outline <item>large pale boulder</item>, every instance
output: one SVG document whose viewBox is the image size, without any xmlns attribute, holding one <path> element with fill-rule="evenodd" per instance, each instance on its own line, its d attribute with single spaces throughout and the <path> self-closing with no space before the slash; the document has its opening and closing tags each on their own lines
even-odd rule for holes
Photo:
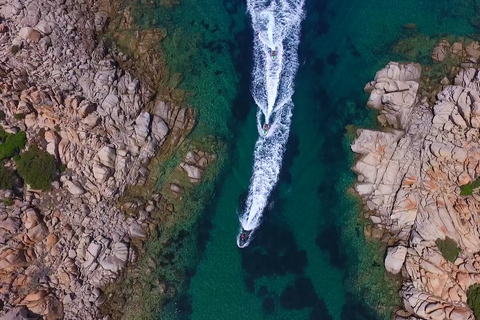
<svg viewBox="0 0 480 320">
<path fill-rule="evenodd" d="M 72 195 L 81 195 L 85 193 L 85 191 L 83 187 L 78 182 L 68 181 L 68 180 L 64 182 L 64 185 L 67 189 Z"/>
<path fill-rule="evenodd" d="M 445 39 L 441 39 L 436 45 L 433 50 L 431 56 L 434 62 L 442 62 L 448 55 L 448 54 L 450 47 L 450 43 Z"/>
<path fill-rule="evenodd" d="M 111 175 L 112 174 L 110 169 L 98 163 L 95 163 L 93 166 L 93 174 L 97 182 L 101 183 L 106 181 Z"/>
<path fill-rule="evenodd" d="M 109 94 L 104 100 L 101 105 L 102 108 L 101 115 L 106 115 L 110 114 L 115 107 L 117 107 L 120 102 L 120 100 L 118 96 L 114 94 Z"/>
<path fill-rule="evenodd" d="M 118 242 L 114 244 L 113 251 L 113 255 L 121 261 L 126 262 L 128 259 L 128 254 L 129 252 L 128 245 L 122 242 Z"/>
<path fill-rule="evenodd" d="M 40 223 L 34 227 L 29 230 L 28 231 L 27 235 L 30 241 L 31 241 L 36 244 L 46 238 L 49 234 L 48 229 L 44 223 Z"/>
<path fill-rule="evenodd" d="M 99 261 L 100 264 L 103 269 L 111 271 L 115 273 L 122 269 L 125 265 L 125 262 L 121 261 L 117 258 L 114 256 L 107 256 Z"/>
<path fill-rule="evenodd" d="M 139 223 L 133 222 L 129 228 L 129 234 L 131 238 L 138 238 L 143 239 L 147 237 L 147 235 L 145 231 Z"/>
<path fill-rule="evenodd" d="M 385 260 L 385 267 L 390 273 L 394 274 L 398 274 L 400 271 L 405 261 L 406 256 L 407 252 L 407 248 L 404 246 L 399 246 L 401 245 L 393 247 L 388 248 L 387 253 Z"/>
<path fill-rule="evenodd" d="M 143 144 L 149 134 L 150 130 L 150 123 L 151 115 L 147 112 L 142 112 L 137 118 L 135 122 L 135 127 L 136 141 L 141 144 Z"/>
<path fill-rule="evenodd" d="M 101 122 L 100 118 L 99 118 L 95 112 L 86 116 L 82 121 L 87 127 L 92 128 L 93 128 Z"/>
<path fill-rule="evenodd" d="M 115 149 L 109 146 L 105 146 L 101 148 L 97 154 L 100 161 L 103 165 L 109 168 L 114 168 L 115 166 L 115 160 L 116 154 Z"/>
<path fill-rule="evenodd" d="M 153 117 L 152 124 L 152 135 L 155 140 L 160 141 L 164 140 L 167 135 L 169 131 L 169 129 L 167 125 L 163 119 L 156 115 L 155 114 Z"/>
<path fill-rule="evenodd" d="M 47 146 L 46 151 L 52 155 L 56 157 L 58 157 L 58 144 L 60 139 L 59 138 L 55 131 L 49 130 L 45 132 L 44 137 L 47 142 Z"/>
<path fill-rule="evenodd" d="M 24 27 L 18 32 L 19 37 L 25 40 L 30 40 L 36 42 L 37 42 L 40 40 L 41 34 L 37 31 L 30 27 Z"/>
<path fill-rule="evenodd" d="M 52 23 L 47 22 L 42 20 L 43 21 L 38 22 L 38 24 L 33 28 L 38 31 L 43 35 L 50 35 L 52 32 Z"/>
<path fill-rule="evenodd" d="M 87 100 L 84 100 L 80 103 L 78 112 L 81 118 L 84 118 L 91 114 L 92 112 L 96 111 L 96 105 L 92 103 Z"/>
<path fill-rule="evenodd" d="M 192 183 L 198 183 L 200 180 L 203 174 L 203 170 L 193 165 L 182 162 L 180 165 L 180 166 L 186 173 Z"/>
</svg>

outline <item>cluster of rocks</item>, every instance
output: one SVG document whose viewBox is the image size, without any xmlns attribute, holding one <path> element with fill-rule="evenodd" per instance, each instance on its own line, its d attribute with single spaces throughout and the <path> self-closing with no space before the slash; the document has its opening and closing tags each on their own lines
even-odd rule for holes
<svg viewBox="0 0 480 320">
<path fill-rule="evenodd" d="M 474 65 L 480 55 L 480 46 L 477 42 L 466 46 L 460 43 L 451 46 L 442 40 L 436 47 L 432 56 L 441 61 L 446 53 L 455 51 L 464 62 L 453 80 L 444 79 L 433 106 L 420 93 L 421 66 L 417 64 L 401 64 L 392 62 L 376 74 L 375 79 L 364 88 L 371 94 L 367 105 L 379 111 L 378 120 L 385 128 L 381 130 L 358 129 L 356 138 L 351 147 L 358 157 L 352 169 L 358 174 L 355 189 L 366 205 L 366 214 L 373 224 L 365 226 L 365 234 L 389 243 L 385 264 L 386 269 L 393 274 L 401 273 L 404 279 L 401 292 L 405 309 L 396 312 L 396 319 L 423 319 L 442 320 L 446 319 L 473 320 L 475 316 L 467 303 L 467 292 L 470 286 L 480 282 L 480 197 L 476 192 L 471 196 L 460 195 L 460 187 L 480 177 L 480 69 Z M 453 263 L 445 259 L 436 244 L 437 239 L 445 240 L 447 237 L 454 240 L 462 251 Z M 469 48 L 475 48 L 474 54 Z"/>
<path fill-rule="evenodd" d="M 443 61 L 449 57 L 453 57 L 461 59 L 461 61 L 475 63 L 479 62 L 480 56 L 480 43 L 476 41 L 471 41 L 467 43 L 459 40 L 456 41 L 451 44 L 447 39 L 440 39 L 435 46 L 432 52 L 431 57 L 433 61 L 438 63 Z"/>
<path fill-rule="evenodd" d="M 150 229 L 155 227 L 151 212 L 168 207 L 161 194 L 154 194 L 149 200 L 125 203 L 129 215 L 124 214 L 124 208 L 116 203 L 129 187 L 145 185 L 149 174 L 148 165 L 156 152 L 171 153 L 182 142 L 194 125 L 195 113 L 192 108 L 183 108 L 157 98 L 154 90 L 140 81 L 131 73 L 120 68 L 116 61 L 96 39 L 96 33 L 103 30 L 108 20 L 106 13 L 100 11 L 93 0 L 66 1 L 62 0 L 0 0 L 0 109 L 5 115 L 0 124 L 8 132 L 26 131 L 29 143 L 34 142 L 52 155 L 68 169 L 52 185 L 52 191 L 42 192 L 25 187 L 20 194 L 7 190 L 0 191 L 0 200 L 8 199 L 14 204 L 0 203 L 0 302 L 6 319 L 31 319 L 31 312 L 49 319 L 99 319 L 98 307 L 106 300 L 101 288 L 119 277 L 129 262 L 133 262 L 138 258 L 133 242 L 146 240 Z M 200 150 L 188 152 L 181 166 L 189 180 L 195 183 L 199 181 L 209 161 Z M 174 195 L 182 192 L 182 186 L 173 183 L 170 190 Z"/>
</svg>

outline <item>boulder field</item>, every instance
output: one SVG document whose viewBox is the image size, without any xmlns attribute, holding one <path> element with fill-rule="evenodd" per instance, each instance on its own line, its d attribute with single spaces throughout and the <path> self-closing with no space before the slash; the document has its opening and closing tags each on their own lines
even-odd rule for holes
<svg viewBox="0 0 480 320">
<path fill-rule="evenodd" d="M 163 153 L 166 157 L 179 147 L 195 124 L 195 109 L 162 100 L 153 88 L 143 82 L 130 72 L 119 67 L 118 58 L 127 59 L 121 52 L 112 53 L 96 35 L 107 27 L 108 16 L 94 1 L 36 0 L 0 0 L 0 92 L 1 128 L 10 133 L 25 131 L 27 136 L 27 150 L 33 143 L 50 154 L 65 167 L 48 192 L 34 190 L 26 184 L 15 190 L 0 190 L 0 319 L 36 319 L 35 314 L 46 319 L 101 319 L 98 307 L 107 299 L 101 289 L 116 280 L 128 264 L 139 259 L 134 243 L 143 243 L 156 225 L 151 212 L 161 211 L 171 215 L 174 210 L 162 194 L 151 191 L 148 198 L 127 202 L 118 201 L 130 187 L 142 187 L 149 177 L 149 163 L 156 154 Z M 177 169 L 192 184 L 198 183 L 213 156 L 195 148 L 187 152 Z M 171 196 L 180 197 L 185 186 L 170 184 Z M 4 165 L 15 169 L 15 163 L 8 159 Z"/>
</svg>

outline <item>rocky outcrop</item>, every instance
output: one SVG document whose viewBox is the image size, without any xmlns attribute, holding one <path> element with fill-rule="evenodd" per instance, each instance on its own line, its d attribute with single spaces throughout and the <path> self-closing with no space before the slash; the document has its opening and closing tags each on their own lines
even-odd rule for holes
<svg viewBox="0 0 480 320">
<path fill-rule="evenodd" d="M 186 154 L 183 162 L 180 163 L 180 167 L 184 170 L 190 180 L 191 183 L 198 183 L 202 177 L 205 169 L 209 162 L 207 158 L 208 156 L 202 151 L 191 151 Z"/>
<path fill-rule="evenodd" d="M 195 123 L 195 109 L 175 105 L 156 97 L 154 89 L 142 82 L 129 72 L 121 69 L 115 59 L 95 37 L 95 32 L 105 29 L 106 15 L 98 10 L 96 1 L 88 1 L 6 0 L 0 2 L 0 108 L 6 116 L 0 123 L 7 132 L 25 131 L 29 142 L 36 143 L 67 167 L 58 180 L 53 182 L 51 192 L 43 193 L 27 188 L 0 191 L 0 270 L 0 298 L 6 319 L 29 319 L 30 311 L 47 319 L 99 319 L 98 307 L 106 300 L 101 288 L 117 279 L 128 263 L 137 259 L 134 243 L 142 243 L 147 237 L 153 224 L 152 212 L 163 209 L 162 195 L 154 194 L 149 200 L 117 204 L 129 186 L 141 186 L 146 183 L 149 172 L 148 165 L 157 152 L 172 152 L 184 139 Z M 188 154 L 182 166 L 192 182 L 198 182 L 208 162 L 201 151 L 195 150 Z"/>
<path fill-rule="evenodd" d="M 383 240 L 389 244 L 385 262 L 386 269 L 393 274 L 401 273 L 405 279 L 402 294 L 405 310 L 397 312 L 397 319 L 430 319 L 434 320 L 453 319 L 474 320 L 474 314 L 467 304 L 467 291 L 470 286 L 480 281 L 480 222 L 477 214 L 480 207 L 479 195 L 467 196 L 460 195 L 460 187 L 480 177 L 480 124 L 478 120 L 480 97 L 480 71 L 465 64 L 459 71 L 452 83 L 443 85 L 432 107 L 419 92 L 421 67 L 416 64 L 406 64 L 390 63 L 375 76 L 375 80 L 367 85 L 366 90 L 371 93 L 368 105 L 379 111 L 378 121 L 386 128 L 382 130 L 359 129 L 355 140 L 351 147 L 358 157 L 353 169 L 357 174 L 355 189 L 365 203 L 372 224 L 365 228 L 365 234 Z M 454 240 L 461 250 L 459 257 L 453 262 L 447 261 L 436 245 L 436 240 L 443 240 L 447 237 Z M 441 48 L 464 54 L 463 45 L 448 46 L 441 42 Z M 462 58 L 470 61 L 474 60 L 474 56 L 468 54 Z M 440 49 L 436 47 L 435 56 L 440 58 Z"/>
</svg>

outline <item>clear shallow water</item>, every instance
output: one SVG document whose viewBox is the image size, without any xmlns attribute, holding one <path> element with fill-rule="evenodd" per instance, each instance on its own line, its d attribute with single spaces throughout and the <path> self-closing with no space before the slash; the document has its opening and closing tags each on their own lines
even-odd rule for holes
<svg viewBox="0 0 480 320">
<path fill-rule="evenodd" d="M 431 36 L 443 33 L 463 35 L 475 32 L 467 21 L 473 9 L 473 1 L 408 0 L 392 2 L 380 0 L 306 0 L 307 19 L 303 23 L 299 54 L 300 68 L 297 74 L 294 115 L 280 182 L 272 196 L 266 219 L 249 247 L 240 251 L 234 242 L 239 226 L 237 212 L 240 204 L 245 198 L 251 174 L 254 144 L 257 138 L 255 107 L 248 90 L 250 83 L 252 33 L 243 1 L 185 0 L 182 5 L 165 13 L 165 9 L 156 8 L 157 24 L 166 23 L 171 36 L 180 31 L 177 40 L 163 43 L 170 54 L 180 47 L 187 54 L 174 56 L 171 67 L 185 73 L 184 88 L 198 92 L 189 102 L 200 110 L 200 131 L 219 132 L 232 146 L 230 165 L 206 215 L 208 220 L 203 224 L 202 235 L 208 235 L 202 258 L 194 272 L 187 292 L 176 305 L 168 306 L 162 318 L 203 320 L 222 319 L 387 319 L 395 296 L 387 286 L 382 262 L 383 253 L 378 247 L 363 239 L 363 229 L 355 201 L 346 191 L 354 180 L 350 169 L 353 159 L 345 133 L 345 125 L 374 126 L 374 114 L 365 108 L 366 97 L 362 89 L 389 60 L 401 58 L 391 52 L 391 47 L 404 33 L 402 25 L 414 22 L 422 33 Z"/>
</svg>

